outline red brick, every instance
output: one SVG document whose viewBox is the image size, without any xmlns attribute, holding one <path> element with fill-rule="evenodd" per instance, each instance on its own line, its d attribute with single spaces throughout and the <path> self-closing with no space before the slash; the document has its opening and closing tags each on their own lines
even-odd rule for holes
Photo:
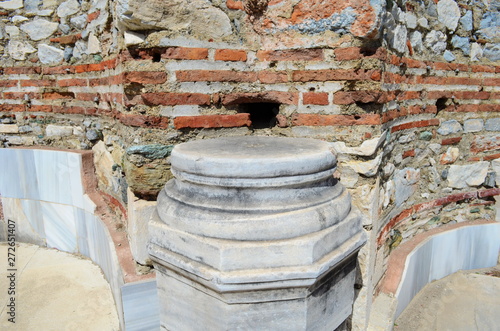
<svg viewBox="0 0 500 331">
<path fill-rule="evenodd" d="M 293 81 L 303 82 L 316 81 L 328 81 L 351 80 L 361 80 L 366 79 L 366 71 L 362 70 L 347 69 L 343 69 L 331 70 L 328 69 L 324 70 L 302 70 L 294 71 L 292 75 Z"/>
<path fill-rule="evenodd" d="M 55 86 L 55 81 L 53 80 L 21 80 L 21 86 L 24 87 L 28 87 L 32 86 L 37 87 L 46 87 Z"/>
<path fill-rule="evenodd" d="M 69 35 L 53 38 L 50 39 L 50 41 L 55 43 L 59 43 L 62 45 L 69 45 L 77 43 L 75 42 L 82 38 L 81 35 L 82 34 L 76 34 L 74 35 Z"/>
<path fill-rule="evenodd" d="M 91 13 L 90 12 L 87 16 L 87 22 L 89 23 L 98 18 L 100 14 L 100 13 L 99 9 L 98 11 Z"/>
<path fill-rule="evenodd" d="M 72 79 L 66 79 L 58 80 L 57 82 L 58 86 L 62 87 L 77 86 L 88 86 L 88 80 L 86 79 L 82 79 L 74 78 Z"/>
<path fill-rule="evenodd" d="M 160 92 L 155 93 L 148 93 L 140 94 L 145 104 L 150 105 L 210 105 L 210 95 L 203 94 L 199 93 L 178 93 Z"/>
<path fill-rule="evenodd" d="M 81 64 L 83 65 L 79 65 L 75 66 L 75 73 L 83 73 L 88 71 L 88 65 L 86 64 Z"/>
<path fill-rule="evenodd" d="M 169 121 L 167 117 L 153 116 L 140 115 L 128 114 L 118 114 L 117 117 L 119 121 L 125 125 L 136 127 L 141 127 L 162 128 L 167 128 Z"/>
<path fill-rule="evenodd" d="M 54 113 L 71 114 L 79 114 L 81 115 L 86 114 L 86 110 L 84 107 L 64 106 L 54 106 L 53 105 L 52 110 Z"/>
<path fill-rule="evenodd" d="M 445 82 L 445 84 L 450 85 L 480 85 L 482 84 L 482 80 L 477 78 L 457 77 L 446 77 Z"/>
<path fill-rule="evenodd" d="M 416 60 L 409 58 L 402 58 L 403 63 L 405 63 L 408 68 L 426 68 L 427 66 L 427 64 L 426 63 L 422 61 Z"/>
<path fill-rule="evenodd" d="M 75 73 L 75 67 L 73 66 L 59 66 L 55 67 L 44 67 L 43 66 L 42 71 L 44 75 L 59 74 L 71 74 Z"/>
<path fill-rule="evenodd" d="M 3 80 L 1 81 L 0 82 L 0 87 L 13 87 L 17 86 L 18 82 L 17 80 Z"/>
<path fill-rule="evenodd" d="M 495 73 L 496 69 L 494 66 L 480 65 L 472 65 L 471 68 L 472 72 L 484 72 Z"/>
<path fill-rule="evenodd" d="M 482 158 L 484 159 L 482 160 L 486 161 L 492 160 L 500 158 L 500 153 L 495 153 L 497 154 L 487 155 Z"/>
<path fill-rule="evenodd" d="M 308 114 L 295 114 L 292 119 L 292 124 L 296 126 L 340 126 L 363 125 L 380 125 L 380 115 L 376 114 L 345 115 L 330 115 Z"/>
<path fill-rule="evenodd" d="M 41 68 L 39 67 L 8 67 L 4 68 L 4 75 L 21 74 L 38 74 L 41 72 Z"/>
<path fill-rule="evenodd" d="M 239 113 L 241 114 L 227 115 L 213 115 L 191 116 L 186 116 L 176 117 L 174 120 L 174 125 L 176 129 L 193 128 L 215 128 L 230 127 L 234 127 L 251 126 L 250 114 L 246 113 Z"/>
<path fill-rule="evenodd" d="M 21 112 L 25 111 L 25 107 L 24 105 L 10 104 L 0 104 L 0 111 L 5 112 Z"/>
<path fill-rule="evenodd" d="M 170 47 L 172 48 L 167 48 L 161 56 L 163 58 L 169 59 L 188 60 L 202 60 L 208 58 L 208 48 L 194 48 L 174 47 Z"/>
<path fill-rule="evenodd" d="M 235 93 L 224 95 L 221 98 L 222 104 L 226 105 L 248 103 L 272 103 L 291 104 L 298 105 L 298 93 L 283 92 L 277 91 L 268 91 L 264 92 L 244 93 Z"/>
<path fill-rule="evenodd" d="M 243 2 L 242 1 L 230 0 L 226 0 L 226 5 L 228 9 L 235 10 L 244 10 Z"/>
<path fill-rule="evenodd" d="M 124 75 L 125 77 L 124 82 L 127 83 L 154 84 L 161 84 L 167 81 L 167 75 L 165 72 L 143 71 L 135 71 L 133 72 L 126 72 Z"/>
<path fill-rule="evenodd" d="M 75 99 L 85 101 L 94 101 L 97 99 L 95 98 L 100 99 L 100 95 L 97 93 L 78 93 L 75 95 Z"/>
<path fill-rule="evenodd" d="M 415 150 L 412 149 L 412 150 L 405 151 L 402 156 L 404 158 L 402 159 L 409 157 L 414 157 L 416 155 Z"/>
<path fill-rule="evenodd" d="M 73 99 L 74 97 L 74 93 L 72 92 L 45 92 L 47 93 L 43 93 L 42 97 L 45 99 Z"/>
<path fill-rule="evenodd" d="M 53 111 L 52 106 L 50 105 L 32 105 L 26 110 L 28 110 L 32 112 L 46 112 L 48 113 Z"/>
<path fill-rule="evenodd" d="M 247 61 L 247 55 L 246 51 L 242 50 L 224 49 L 216 49 L 214 59 L 217 61 Z"/>
<path fill-rule="evenodd" d="M 334 104 L 343 104 L 341 105 L 351 104 L 356 102 L 367 103 L 375 102 L 376 103 L 381 103 L 386 102 L 386 95 L 384 92 L 372 90 L 373 91 L 339 91 L 334 94 Z"/>
<path fill-rule="evenodd" d="M 405 91 L 398 94 L 397 97 L 398 100 L 407 100 L 420 99 L 421 97 L 421 92 L 419 91 Z"/>
<path fill-rule="evenodd" d="M 477 191 L 478 197 L 479 198 L 483 198 L 498 195 L 500 195 L 500 188 L 490 188 L 492 189 L 481 190 Z"/>
<path fill-rule="evenodd" d="M 307 93 L 303 93 L 303 104 L 322 105 L 328 105 L 329 103 L 328 97 L 328 93 L 324 92 L 305 92 Z"/>
<path fill-rule="evenodd" d="M 470 157 L 466 160 L 469 162 L 477 162 L 482 161 L 482 158 L 480 157 Z"/>
<path fill-rule="evenodd" d="M 3 92 L 3 97 L 6 99 L 22 99 L 24 100 L 26 95 L 31 99 L 36 99 L 40 98 L 40 94 L 39 93 L 31 92 Z"/>
<path fill-rule="evenodd" d="M 459 143 L 462 139 L 462 137 L 456 137 L 452 138 L 447 138 L 442 140 L 441 145 L 454 145 Z"/>
<path fill-rule="evenodd" d="M 257 72 L 221 70 L 190 70 L 188 71 L 177 71 L 176 74 L 177 81 L 184 82 L 206 81 L 213 82 L 255 82 L 257 79 Z"/>
<path fill-rule="evenodd" d="M 324 55 L 322 49 L 289 49 L 287 50 L 266 50 L 268 51 L 261 50 L 257 52 L 257 58 L 261 61 L 320 61 L 324 60 Z"/>
<path fill-rule="evenodd" d="M 258 73 L 258 80 L 262 83 L 269 84 L 280 83 L 284 83 L 288 82 L 288 74 L 285 72 L 264 71 L 263 71 L 259 72 Z"/>
<path fill-rule="evenodd" d="M 440 123 L 439 119 L 431 119 L 429 120 L 425 120 L 406 123 L 394 126 L 391 128 L 391 132 L 396 132 L 402 130 L 431 126 L 436 126 L 440 124 Z"/>
<path fill-rule="evenodd" d="M 483 83 L 483 85 L 490 86 L 500 86 L 500 78 L 484 78 Z"/>
<path fill-rule="evenodd" d="M 334 50 L 335 58 L 335 59 L 339 61 L 360 59 L 364 56 L 361 52 L 361 48 L 357 47 L 347 47 L 345 48 L 339 48 Z"/>
<path fill-rule="evenodd" d="M 488 136 L 474 136 L 474 138 L 470 149 L 472 153 L 475 153 L 500 149 L 500 135 L 492 135 Z"/>
</svg>

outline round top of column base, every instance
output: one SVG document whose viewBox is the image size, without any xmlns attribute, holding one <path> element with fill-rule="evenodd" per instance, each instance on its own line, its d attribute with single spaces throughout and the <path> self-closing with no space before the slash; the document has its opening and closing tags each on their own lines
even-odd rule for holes
<svg viewBox="0 0 500 331">
<path fill-rule="evenodd" d="M 303 138 L 270 137 L 260 136 L 245 136 L 243 137 L 228 137 L 206 140 L 193 141 L 177 145 L 173 150 L 171 156 L 171 162 L 173 170 L 184 178 L 212 177 L 211 183 L 214 178 L 249 179 L 263 179 L 281 177 L 306 176 L 321 173 L 330 173 L 336 164 L 336 159 L 329 147 L 328 143 L 318 140 Z M 181 173 L 187 173 L 184 177 Z"/>
</svg>

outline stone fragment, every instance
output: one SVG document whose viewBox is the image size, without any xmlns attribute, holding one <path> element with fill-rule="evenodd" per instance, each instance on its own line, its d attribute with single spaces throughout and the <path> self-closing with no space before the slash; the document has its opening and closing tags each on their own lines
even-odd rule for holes
<svg viewBox="0 0 500 331">
<path fill-rule="evenodd" d="M 16 39 L 20 35 L 20 31 L 18 27 L 9 25 L 7 26 L 5 26 L 5 30 L 6 34 L 8 34 L 9 37 L 12 41 L 12 39 Z"/>
<path fill-rule="evenodd" d="M 407 30 L 406 26 L 402 25 L 398 25 L 393 29 L 389 29 L 387 32 L 387 37 L 389 41 L 390 46 L 395 50 L 401 53 L 404 53 L 407 49 L 406 41 L 407 39 Z"/>
<path fill-rule="evenodd" d="M 489 43 L 490 44 L 486 44 L 483 50 L 483 56 L 487 58 L 491 61 L 499 61 L 500 59 L 500 43 L 493 44 Z"/>
<path fill-rule="evenodd" d="M 487 175 L 489 166 L 489 162 L 483 161 L 472 164 L 464 165 L 451 165 L 449 169 L 447 178 L 448 182 L 448 186 L 452 188 L 456 188 L 460 189 L 468 186 L 473 187 L 482 185 Z"/>
<path fill-rule="evenodd" d="M 49 137 L 62 137 L 71 136 L 73 132 L 73 128 L 70 126 L 65 126 L 53 125 L 51 124 L 46 127 L 46 136 Z"/>
<path fill-rule="evenodd" d="M 412 132 L 412 133 L 400 136 L 398 140 L 399 143 L 403 144 L 407 143 L 412 142 L 416 139 L 415 133 Z"/>
<path fill-rule="evenodd" d="M 161 159 L 165 158 L 170 155 L 173 148 L 173 145 L 150 144 L 152 145 L 143 145 L 133 146 L 129 147 L 126 151 L 127 154 L 137 154 L 145 157 L 149 159 Z"/>
<path fill-rule="evenodd" d="M 422 35 L 421 32 L 417 31 L 415 31 L 410 34 L 410 42 L 414 51 L 419 52 L 421 52 L 423 49 Z"/>
<path fill-rule="evenodd" d="M 477 31 L 477 33 L 481 39 L 484 39 L 496 43 L 500 42 L 500 13 L 493 11 L 488 11 L 484 13 L 484 14 L 482 19 L 480 23 L 480 30 Z"/>
<path fill-rule="evenodd" d="M 368 184 L 367 184 L 356 187 L 353 192 L 353 197 L 352 203 L 362 212 L 363 216 L 363 225 L 371 225 L 373 216 L 376 212 L 375 210 L 377 207 L 378 203 L 374 203 L 379 200 L 376 196 L 378 188 Z"/>
<path fill-rule="evenodd" d="M 67 24 L 59 24 L 58 29 L 59 27 L 59 30 L 65 34 L 69 34 L 71 31 L 71 27 Z"/>
<path fill-rule="evenodd" d="M 351 168 L 347 167 L 341 167 L 343 168 L 339 168 L 340 176 L 340 180 L 341 184 L 347 188 L 355 188 L 357 183 L 359 179 L 359 177 L 358 173 Z"/>
<path fill-rule="evenodd" d="M 24 22 L 28 20 L 29 19 L 23 16 L 17 15 L 16 15 L 14 16 L 13 16 L 11 20 L 12 22 L 12 23 L 16 24 Z"/>
<path fill-rule="evenodd" d="M 455 31 L 457 27 L 460 16 L 460 9 L 457 3 L 453 0 L 440 0 L 437 4 L 438 20 L 444 24 L 449 31 Z"/>
<path fill-rule="evenodd" d="M 465 31 L 472 31 L 473 27 L 473 18 L 472 11 L 470 10 L 468 10 L 464 16 L 459 20 L 462 27 Z"/>
<path fill-rule="evenodd" d="M 26 12 L 37 12 L 39 11 L 39 7 L 42 1 L 43 0 L 24 0 L 24 8 Z"/>
<path fill-rule="evenodd" d="M 13 119 L 9 117 L 2 119 L 1 122 L 3 124 L 10 124 L 14 123 Z"/>
<path fill-rule="evenodd" d="M 23 0 L 7 0 L 5 1 L 1 1 L 0 4 L 0 8 L 2 9 L 9 10 L 13 10 L 23 8 L 24 4 L 23 5 Z"/>
<path fill-rule="evenodd" d="M 336 152 L 340 154 L 345 154 L 365 156 L 370 156 L 374 154 L 378 148 L 383 142 L 386 136 L 386 132 L 379 137 L 373 138 L 369 140 L 365 140 L 360 146 L 356 147 L 349 147 L 343 142 L 335 142 L 331 143 Z"/>
<path fill-rule="evenodd" d="M 394 180 L 389 180 L 389 181 L 385 183 L 384 197 L 383 200 L 383 208 L 386 209 L 393 199 L 392 198 L 394 195 L 395 189 Z"/>
<path fill-rule="evenodd" d="M 8 145 L 30 146 L 32 145 L 34 145 L 34 141 L 33 137 L 28 137 L 12 136 L 8 136 L 6 137 Z"/>
<path fill-rule="evenodd" d="M 486 187 L 490 188 L 495 187 L 496 183 L 496 172 L 488 172 L 484 182 L 483 185 Z"/>
<path fill-rule="evenodd" d="M 71 18 L 70 21 L 71 25 L 80 30 L 84 29 L 87 23 L 87 15 L 83 14 L 82 15 L 76 16 Z"/>
<path fill-rule="evenodd" d="M 352 168 L 355 171 L 360 174 L 367 177 L 371 177 L 375 175 L 376 175 L 382 159 L 382 153 L 372 160 L 363 162 L 364 161 L 349 161 L 345 163 L 345 166 Z"/>
<path fill-rule="evenodd" d="M 89 36 L 88 40 L 87 51 L 86 53 L 89 54 L 96 54 L 101 52 L 101 45 L 99 40 L 92 32 Z"/>
<path fill-rule="evenodd" d="M 18 125 L 14 124 L 0 124 L 0 133 L 8 134 L 17 133 L 19 132 L 19 128 Z"/>
<path fill-rule="evenodd" d="M 470 45 L 469 38 L 467 37 L 461 37 L 457 35 L 454 35 L 452 38 L 451 42 L 454 48 L 457 49 L 461 49 L 462 51 L 465 55 L 469 55 L 470 53 Z"/>
<path fill-rule="evenodd" d="M 138 33 L 130 31 L 125 31 L 124 33 L 124 37 L 126 46 L 130 46 L 140 44 L 145 41 L 145 35 Z"/>
<path fill-rule="evenodd" d="M 426 35 L 425 40 L 425 46 L 430 49 L 435 53 L 438 54 L 442 54 L 446 48 L 446 35 L 440 31 L 433 30 Z"/>
<path fill-rule="evenodd" d="M 416 15 L 410 12 L 406 12 L 408 13 L 405 13 L 405 17 L 406 23 L 407 28 L 414 29 L 417 27 L 417 19 Z"/>
<path fill-rule="evenodd" d="M 428 4 L 427 10 L 427 14 L 430 16 L 434 17 L 438 17 L 438 13 L 436 4 L 432 1 L 431 0 Z"/>
<path fill-rule="evenodd" d="M 73 58 L 74 56 L 77 60 L 78 59 L 82 58 L 83 54 L 85 54 L 87 48 L 87 44 L 86 42 L 82 40 L 78 40 L 75 44 L 75 46 L 73 50 Z"/>
<path fill-rule="evenodd" d="M 484 123 L 483 119 L 469 119 L 464 121 L 464 131 L 465 133 L 476 132 L 482 131 L 484 127 Z"/>
<path fill-rule="evenodd" d="M 491 162 L 491 166 L 496 175 L 495 177 L 496 185 L 499 186 L 500 186 L 500 159 L 496 159 Z"/>
<path fill-rule="evenodd" d="M 61 4 L 57 9 L 57 15 L 60 17 L 66 17 L 72 15 L 76 13 L 80 10 L 80 5 L 78 1 L 76 0 L 68 0 L 62 3 Z"/>
<path fill-rule="evenodd" d="M 480 61 L 480 60 L 483 56 L 483 50 L 479 43 L 473 43 L 471 44 L 471 48 L 470 55 L 471 61 Z"/>
<path fill-rule="evenodd" d="M 28 133 L 33 131 L 33 128 L 29 125 L 24 125 L 19 127 L 19 132 L 22 133 Z"/>
<path fill-rule="evenodd" d="M 455 162 L 458 158 L 459 154 L 459 149 L 455 147 L 449 147 L 445 153 L 441 155 L 440 162 L 440 164 L 444 164 L 443 165 L 447 164 L 451 164 Z"/>
<path fill-rule="evenodd" d="M 445 50 L 445 51 L 443 55 L 444 59 L 449 62 L 451 62 L 455 60 L 456 58 L 453 53 L 448 50 Z"/>
<path fill-rule="evenodd" d="M 143 265 L 150 265 L 151 261 L 149 257 L 147 249 L 148 239 L 148 223 L 157 205 L 156 201 L 148 201 L 137 198 L 128 187 L 127 192 L 128 201 L 127 205 L 128 211 L 128 224 L 127 229 L 130 245 L 131 252 L 134 258 L 134 260 Z"/>
<path fill-rule="evenodd" d="M 460 123 L 458 121 L 454 120 L 447 120 L 449 121 L 442 122 L 440 126 L 437 131 L 439 134 L 443 135 L 447 135 L 460 132 L 462 131 L 462 127 Z"/>
<path fill-rule="evenodd" d="M 28 34 L 29 38 L 36 41 L 48 38 L 55 32 L 57 31 L 58 27 L 58 23 L 52 22 L 45 19 L 36 19 L 32 21 L 25 23 L 20 26 L 21 30 Z"/>
<path fill-rule="evenodd" d="M 424 17 L 420 17 L 417 21 L 418 25 L 422 27 L 423 28 L 428 29 L 429 27 L 428 20 Z"/>
<path fill-rule="evenodd" d="M 44 64 L 57 64 L 61 62 L 64 58 L 64 51 L 55 47 L 44 44 L 39 44 L 38 47 L 38 56 L 40 61 Z"/>
<path fill-rule="evenodd" d="M 384 178 L 386 179 L 390 177 L 394 172 L 395 168 L 395 165 L 391 163 L 387 163 L 383 168 L 383 172 L 382 173 Z"/>
<path fill-rule="evenodd" d="M 26 42 L 23 42 L 15 40 L 11 40 L 10 42 L 9 40 L 8 47 L 7 45 L 9 55 L 14 59 L 23 61 L 26 60 L 27 53 L 28 54 L 36 52 L 36 49 Z"/>
<path fill-rule="evenodd" d="M 418 188 L 418 183 L 420 179 L 420 169 L 408 168 L 404 168 L 404 169 L 396 171 L 394 176 L 395 190 L 395 204 L 397 207 L 401 206 L 404 202 L 416 192 Z"/>
<path fill-rule="evenodd" d="M 424 131 L 420 133 L 419 139 L 421 140 L 430 141 L 433 137 L 433 136 L 432 132 L 426 131 Z"/>
<path fill-rule="evenodd" d="M 485 130 L 490 131 L 500 131 L 500 118 L 489 118 L 491 119 L 487 119 L 485 125 Z"/>
<path fill-rule="evenodd" d="M 65 61 L 69 62 L 73 54 L 73 47 L 69 46 L 66 46 L 64 50 L 64 52 L 63 56 Z"/>
<path fill-rule="evenodd" d="M 101 139 L 102 139 L 102 134 L 99 130 L 93 129 L 91 129 L 87 131 L 85 135 L 88 140 L 93 142 L 98 140 Z"/>
</svg>

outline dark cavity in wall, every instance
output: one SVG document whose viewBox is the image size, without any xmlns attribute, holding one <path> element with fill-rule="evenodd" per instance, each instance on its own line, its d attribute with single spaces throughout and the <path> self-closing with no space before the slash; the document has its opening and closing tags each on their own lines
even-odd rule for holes
<svg viewBox="0 0 500 331">
<path fill-rule="evenodd" d="M 446 109 L 448 101 L 448 98 L 439 98 L 436 102 L 435 104 L 437 109 L 437 112 L 439 112 Z"/>
<path fill-rule="evenodd" d="M 276 103 L 250 103 L 246 104 L 240 104 L 238 107 L 238 113 L 249 113 L 252 124 L 252 128 L 256 129 L 273 128 L 276 124 L 276 116 L 278 113 L 280 104 Z"/>
</svg>

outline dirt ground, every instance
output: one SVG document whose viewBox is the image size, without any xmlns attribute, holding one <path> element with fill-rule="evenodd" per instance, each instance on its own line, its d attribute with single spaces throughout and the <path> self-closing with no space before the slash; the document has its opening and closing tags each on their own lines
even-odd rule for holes
<svg viewBox="0 0 500 331">
<path fill-rule="evenodd" d="M 105 279 L 100 268 L 88 259 L 73 255 L 53 249 L 48 249 L 33 245 L 23 244 L 16 245 L 15 256 L 15 296 L 9 294 L 11 269 L 8 263 L 13 261 L 8 259 L 8 246 L 3 243 L 0 248 L 0 330 L 37 330 L 41 331 L 82 330 L 93 330 L 112 331 L 119 330 L 119 322 L 116 308 L 109 284 Z M 12 296 L 15 298 L 15 323 L 9 321 L 11 309 L 8 305 Z"/>
<path fill-rule="evenodd" d="M 394 331 L 411 331 L 415 330 L 436 331 L 500 331 L 500 265 L 495 266 L 497 267 L 464 271 L 460 271 L 441 279 L 428 284 L 418 293 L 399 317 L 394 326 Z"/>
</svg>

